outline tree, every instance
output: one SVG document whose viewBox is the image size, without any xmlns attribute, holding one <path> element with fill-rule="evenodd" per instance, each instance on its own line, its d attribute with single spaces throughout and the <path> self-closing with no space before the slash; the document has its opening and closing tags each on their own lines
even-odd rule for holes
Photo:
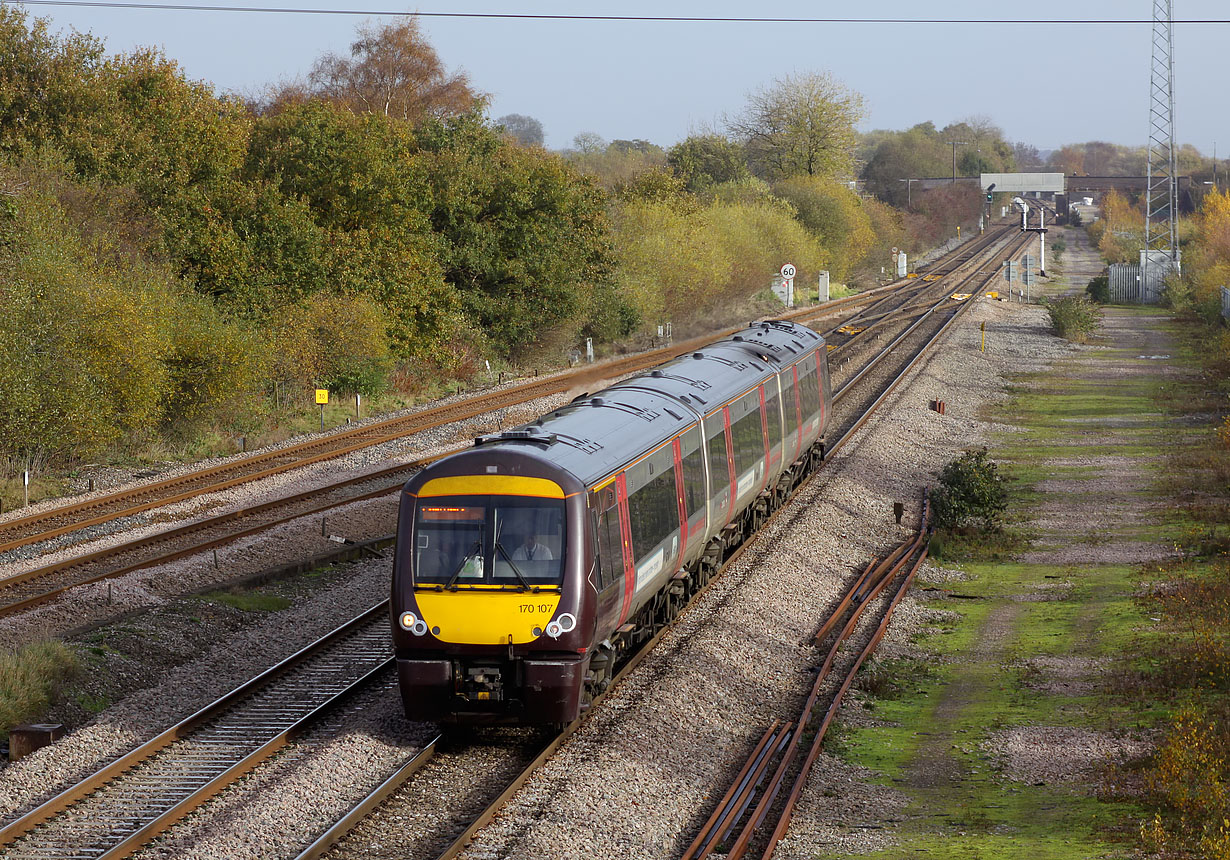
<svg viewBox="0 0 1230 860">
<path fill-rule="evenodd" d="M 728 121 L 729 131 L 746 146 L 753 169 L 764 178 L 779 179 L 795 175 L 848 176 L 853 172 L 853 158 L 857 137 L 854 126 L 864 115 L 863 98 L 826 73 L 800 73 L 777 80 L 772 86 L 760 88 L 752 92 L 742 113 Z"/>
<path fill-rule="evenodd" d="M 605 151 L 607 147 L 607 142 L 599 135 L 593 132 L 581 132 L 574 136 L 573 142 L 573 146 L 576 151 L 582 154 L 590 154 Z"/>
<path fill-rule="evenodd" d="M 870 219 L 861 205 L 857 195 L 845 185 L 835 180 L 816 177 L 799 176 L 782 181 L 772 188 L 775 194 L 791 203 L 797 211 L 798 220 L 814 234 L 831 256 L 830 271 L 835 282 L 844 282 L 852 269 L 864 256 L 875 241 Z"/>
<path fill-rule="evenodd" d="M 879 198 L 903 209 L 915 199 L 914 189 L 904 180 L 947 175 L 950 171 L 949 148 L 943 144 L 941 133 L 928 121 L 904 131 L 885 134 L 864 168 L 862 175 L 868 190 Z"/>
<path fill-rule="evenodd" d="M 1012 143 L 1014 159 L 1016 163 L 1016 170 L 1024 172 L 1034 172 L 1041 171 L 1045 165 L 1036 146 L 1020 142 Z"/>
<path fill-rule="evenodd" d="M 558 156 L 543 149 L 516 147 L 474 113 L 463 117 L 427 123 L 416 132 L 416 151 L 411 167 L 425 179 L 427 187 L 420 205 L 440 243 L 439 255 L 446 280 L 460 292 L 462 305 L 469 317 L 479 324 L 504 355 L 523 353 L 540 342 L 546 334 L 583 317 L 589 296 L 609 279 L 609 223 L 605 214 L 606 196 Z"/>
<path fill-rule="evenodd" d="M 380 306 L 362 296 L 346 296 L 322 292 L 311 296 L 303 302 L 281 308 L 274 325 L 278 374 L 281 379 L 337 390 L 343 393 L 378 394 L 384 390 L 392 365 L 388 345 L 386 316 Z"/>
<path fill-rule="evenodd" d="M 308 95 L 327 99 L 356 113 L 373 113 L 417 123 L 428 117 L 444 117 L 467 113 L 484 99 L 472 89 L 464 72 L 448 74 L 440 58 L 422 34 L 416 17 L 408 16 L 383 25 L 367 23 L 360 26 L 348 57 L 330 53 L 316 60 L 309 78 Z"/>
<path fill-rule="evenodd" d="M 509 114 L 497 119 L 497 124 L 504 127 L 507 132 L 523 146 L 542 146 L 544 142 L 544 130 L 541 122 L 533 117 L 519 114 Z"/>
<path fill-rule="evenodd" d="M 672 147 L 667 153 L 667 163 L 685 184 L 689 191 L 698 192 L 720 183 L 741 180 L 750 176 L 746 153 L 741 145 L 722 135 L 712 134 L 692 135 Z"/>
<path fill-rule="evenodd" d="M 666 162 L 666 154 L 662 148 L 645 140 L 625 140 L 619 139 L 608 143 L 593 133 L 583 133 L 574 138 L 577 148 L 563 154 L 578 171 L 592 178 L 607 191 L 613 192 L 635 181 L 641 174 L 663 168 Z"/>
</svg>

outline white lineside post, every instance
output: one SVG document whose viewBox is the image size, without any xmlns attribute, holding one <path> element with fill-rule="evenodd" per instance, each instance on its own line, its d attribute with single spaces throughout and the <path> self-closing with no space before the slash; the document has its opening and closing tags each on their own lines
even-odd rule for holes
<svg viewBox="0 0 1230 860">
<path fill-rule="evenodd" d="M 1045 209 L 1039 207 L 1040 229 L 1039 233 L 1040 241 L 1040 275 L 1045 277 L 1046 260 L 1045 241 L 1046 234 L 1045 227 Z"/>
</svg>

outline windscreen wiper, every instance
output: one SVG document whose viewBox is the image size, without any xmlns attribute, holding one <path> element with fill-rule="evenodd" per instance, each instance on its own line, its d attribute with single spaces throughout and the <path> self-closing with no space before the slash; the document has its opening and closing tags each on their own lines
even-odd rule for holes
<svg viewBox="0 0 1230 860">
<path fill-rule="evenodd" d="M 476 551 L 481 549 L 481 542 L 476 540 L 471 551 L 465 556 L 462 559 L 444 587 L 447 590 L 455 590 L 455 584 L 465 566 L 469 560 L 475 556 Z"/>
<path fill-rule="evenodd" d="M 531 591 L 533 593 L 538 593 L 539 589 L 537 586 L 531 586 L 521 572 L 501 542 L 496 541 L 495 547 L 504 557 L 520 582 L 523 589 Z"/>
</svg>

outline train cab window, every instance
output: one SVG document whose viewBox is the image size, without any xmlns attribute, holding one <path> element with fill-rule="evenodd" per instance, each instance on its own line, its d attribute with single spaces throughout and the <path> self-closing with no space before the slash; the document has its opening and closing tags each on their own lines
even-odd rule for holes
<svg viewBox="0 0 1230 860">
<path fill-rule="evenodd" d="M 563 543 L 563 504 L 553 506 L 537 504 L 496 505 L 491 506 L 494 537 L 492 560 L 492 577 L 497 584 L 513 585 L 524 579 L 532 584 L 561 582 Z"/>
<path fill-rule="evenodd" d="M 415 536 L 415 569 L 417 582 L 445 583 L 456 577 L 458 582 L 482 581 L 483 577 L 482 549 L 485 542 L 486 508 L 480 505 L 440 504 L 420 504 Z"/>
<path fill-rule="evenodd" d="M 782 428 L 781 401 L 778 391 L 778 384 L 775 377 L 765 383 L 765 405 L 768 436 L 770 447 L 782 444 Z"/>
<path fill-rule="evenodd" d="M 684 433 L 681 438 L 681 449 L 685 508 L 689 518 L 705 506 L 705 497 L 704 451 L 701 442 L 701 431 L 699 424 Z M 724 441 L 722 464 L 725 466 Z"/>
<path fill-rule="evenodd" d="M 563 502 L 546 499 L 491 496 L 423 502 L 418 507 L 414 537 L 415 585 L 445 586 L 455 588 L 482 586 L 499 586 L 517 588 L 559 585 L 562 581 L 565 542 Z"/>
</svg>

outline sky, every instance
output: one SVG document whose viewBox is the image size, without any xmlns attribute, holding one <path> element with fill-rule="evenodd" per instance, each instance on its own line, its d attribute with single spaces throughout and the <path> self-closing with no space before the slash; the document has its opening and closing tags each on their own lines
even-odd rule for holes
<svg viewBox="0 0 1230 860">
<path fill-rule="evenodd" d="M 861 3 L 789 0 L 736 3 L 729 0 L 627 0 L 620 4 L 556 0 L 422 0 L 421 6 L 400 8 L 394 0 L 164 0 L 163 5 L 252 6 L 368 13 L 390 11 L 646 16 L 956 19 L 1136 19 L 1136 24 L 976 23 L 807 23 L 616 21 L 423 17 L 420 25 L 450 70 L 465 70 L 475 88 L 490 95 L 490 117 L 524 113 L 543 123 L 549 147 L 564 148 L 582 131 L 608 139 L 645 139 L 666 147 L 739 111 L 750 91 L 796 72 L 826 71 L 864 97 L 867 114 L 859 129 L 903 129 L 928 120 L 939 126 L 971 116 L 988 116 L 1012 139 L 1047 149 L 1088 139 L 1143 146 L 1148 132 L 1152 1 L 1148 0 L 1034 0 L 1027 4 L 961 0 L 865 0 Z M 30 15 L 50 19 L 54 30 L 78 29 L 102 38 L 111 53 L 157 45 L 191 77 L 213 83 L 220 91 L 257 92 L 269 84 L 303 75 L 324 52 L 346 53 L 357 25 L 381 15 L 167 10 L 145 0 L 129 0 L 137 9 L 25 4 Z M 1224 82 L 1230 79 L 1230 4 L 1222 0 L 1174 0 L 1176 141 L 1230 157 L 1230 137 Z"/>
</svg>

